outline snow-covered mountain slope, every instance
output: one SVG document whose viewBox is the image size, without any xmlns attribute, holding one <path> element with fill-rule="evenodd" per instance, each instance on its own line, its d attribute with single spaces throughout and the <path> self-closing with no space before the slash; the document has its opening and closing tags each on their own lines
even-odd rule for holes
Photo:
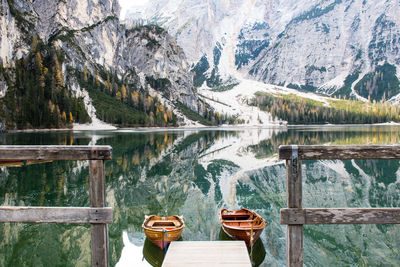
<svg viewBox="0 0 400 267">
<path fill-rule="evenodd" d="M 200 97 L 217 111 L 221 114 L 226 114 L 235 117 L 240 124 L 254 126 L 263 126 L 267 125 L 274 126 L 285 125 L 288 123 L 275 117 L 272 117 L 270 113 L 260 110 L 257 106 L 251 105 L 253 99 L 256 93 L 267 93 L 273 95 L 279 95 L 296 94 L 303 98 L 315 100 L 326 105 L 328 104 L 328 97 L 324 97 L 310 92 L 299 92 L 294 89 L 269 84 L 237 76 L 238 84 L 230 90 L 220 92 L 211 90 L 206 85 L 198 89 Z"/>
<path fill-rule="evenodd" d="M 315 91 L 329 95 L 352 95 L 364 100 L 369 97 L 376 100 L 389 99 L 396 100 L 400 91 L 399 81 L 400 65 L 400 22 L 399 18 L 400 2 L 393 0 L 384 1 L 378 0 L 365 1 L 361 0 L 330 0 L 308 1 L 284 0 L 273 1 L 255 0 L 210 0 L 206 1 L 184 0 L 150 0 L 146 11 L 134 14 L 140 19 L 163 26 L 176 38 L 178 43 L 185 51 L 196 72 L 195 84 L 200 85 L 205 81 L 209 87 L 218 87 L 238 83 L 233 69 L 237 70 L 251 78 L 268 83 L 306 90 Z M 385 71 L 379 70 L 386 62 Z M 382 73 L 388 73 L 384 78 Z"/>
</svg>

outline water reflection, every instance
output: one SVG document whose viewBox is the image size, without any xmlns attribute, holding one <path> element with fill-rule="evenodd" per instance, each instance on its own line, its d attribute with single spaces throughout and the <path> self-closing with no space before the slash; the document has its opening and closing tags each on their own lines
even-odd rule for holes
<svg viewBox="0 0 400 267">
<path fill-rule="evenodd" d="M 285 239 L 286 227 L 279 224 L 279 210 L 286 206 L 286 168 L 283 162 L 277 160 L 277 147 L 282 144 L 389 144 L 400 143 L 400 127 L 389 126 L 371 127 L 349 127 L 317 128 L 228 130 L 148 132 L 144 133 L 124 131 L 25 133 L 5 134 L 0 136 L 0 144 L 26 144 L 111 145 L 113 149 L 113 160 L 106 163 L 107 202 L 113 209 L 113 224 L 109 225 L 110 253 L 111 265 L 119 264 L 148 266 L 147 260 L 143 260 L 145 238 L 141 226 L 145 215 L 156 214 L 162 216 L 177 214 L 184 216 L 186 227 L 182 236 L 184 240 L 218 240 L 220 227 L 217 214 L 220 208 L 236 209 L 242 207 L 256 210 L 268 223 L 259 240 L 264 247 L 264 256 L 254 255 L 253 259 L 258 264 L 258 258 L 263 258 L 260 266 L 284 266 L 286 258 Z M 346 160 L 342 161 L 304 161 L 304 207 L 400 207 L 400 162 L 396 160 Z M 314 226 L 305 228 L 304 245 L 305 261 L 309 266 L 334 265 L 346 266 L 359 264 L 359 259 L 372 266 L 385 265 L 400 266 L 400 229 L 399 225 L 371 226 Z M 5 167 L 0 168 L 0 205 L 59 206 L 89 206 L 88 181 L 88 162 L 56 161 L 17 168 Z M 0 266 L 42 265 L 77 266 L 90 266 L 90 226 L 9 224 L 0 224 L 0 254 Z"/>
<path fill-rule="evenodd" d="M 165 256 L 165 254 L 164 250 L 162 250 L 149 240 L 146 238 L 144 243 L 143 250 L 143 256 L 147 261 L 149 263 L 153 266 L 155 267 L 159 267 L 161 266 Z"/>
<path fill-rule="evenodd" d="M 263 243 L 261 239 L 259 239 L 261 238 L 257 239 L 252 248 L 248 248 L 247 247 L 250 258 L 253 267 L 257 267 L 261 265 L 262 264 L 264 260 L 266 255 L 266 251 Z M 219 240 L 234 240 L 226 234 L 221 227 L 219 233 Z"/>
</svg>

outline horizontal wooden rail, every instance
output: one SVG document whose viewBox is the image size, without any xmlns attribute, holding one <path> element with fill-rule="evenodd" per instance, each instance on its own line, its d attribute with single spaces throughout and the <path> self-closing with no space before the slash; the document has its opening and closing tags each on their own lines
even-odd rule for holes
<svg viewBox="0 0 400 267">
<path fill-rule="evenodd" d="M 112 155 L 112 150 L 111 146 L 59 146 L 56 145 L 52 146 L 0 146 L 0 160 L 110 160 Z"/>
<path fill-rule="evenodd" d="M 310 208 L 300 209 L 291 208 L 287 209 L 281 209 L 281 224 L 291 225 L 310 224 L 400 224 L 400 208 L 324 208 Z"/>
<path fill-rule="evenodd" d="M 298 159 L 301 160 L 340 159 L 400 159 L 400 145 L 384 145 L 362 146 L 310 146 L 297 146 L 298 152 Z M 285 146 L 279 146 L 279 159 L 284 159 L 289 160 L 292 158 L 293 146 Z"/>
<path fill-rule="evenodd" d="M 108 223 L 112 223 L 112 207 L 106 207 L 93 208 L 87 207 L 32 207 L 0 206 L 0 222 L 9 222 L 32 223 L 88 223 L 95 224 L 99 223 L 103 224 Z"/>
</svg>

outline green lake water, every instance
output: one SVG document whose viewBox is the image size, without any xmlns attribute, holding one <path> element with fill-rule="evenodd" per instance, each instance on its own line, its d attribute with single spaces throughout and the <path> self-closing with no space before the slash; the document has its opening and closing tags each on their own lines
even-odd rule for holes
<svg viewBox="0 0 400 267">
<path fill-rule="evenodd" d="M 224 129 L 136 131 L 125 130 L 110 131 L 24 133 L 0 134 L 0 144 L 49 145 L 111 145 L 113 149 L 113 159 L 106 162 L 106 181 L 107 205 L 113 208 L 113 224 L 109 225 L 110 258 L 112 266 L 151 266 L 149 262 L 156 266 L 160 264 L 164 254 L 145 239 L 141 226 L 145 215 L 157 214 L 163 216 L 173 214 L 183 215 L 186 226 L 181 240 L 223 240 L 227 238 L 220 228 L 217 213 L 223 207 L 233 209 L 244 207 L 255 210 L 266 219 L 267 225 L 251 254 L 254 265 L 267 266 L 286 266 L 286 226 L 279 224 L 279 211 L 286 206 L 286 168 L 284 162 L 277 160 L 277 147 L 282 144 L 330 144 L 334 145 L 367 144 L 400 144 L 400 126 L 347 126 L 343 127 L 308 127 L 261 129 Z M 303 161 L 303 207 L 400 207 L 400 160 L 327 160 L 327 161 Z M 326 226 L 304 226 L 304 266 L 400 266 L 400 225 L 326 225 Z M 0 266 L 90 266 L 90 225 L 2 223 L 0 227 Z M 20 167 L 0 167 L 0 205 L 18 206 L 89 206 L 88 179 L 88 161 L 58 161 Z"/>
</svg>

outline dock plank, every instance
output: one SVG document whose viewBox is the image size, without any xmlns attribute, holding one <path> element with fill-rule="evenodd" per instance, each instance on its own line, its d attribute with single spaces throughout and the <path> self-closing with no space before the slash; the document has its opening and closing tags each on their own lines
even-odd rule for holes
<svg viewBox="0 0 400 267">
<path fill-rule="evenodd" d="M 250 258 L 244 241 L 175 241 L 170 244 L 165 258 L 162 267 L 198 266 L 222 266 L 245 267 L 251 267 Z"/>
</svg>

